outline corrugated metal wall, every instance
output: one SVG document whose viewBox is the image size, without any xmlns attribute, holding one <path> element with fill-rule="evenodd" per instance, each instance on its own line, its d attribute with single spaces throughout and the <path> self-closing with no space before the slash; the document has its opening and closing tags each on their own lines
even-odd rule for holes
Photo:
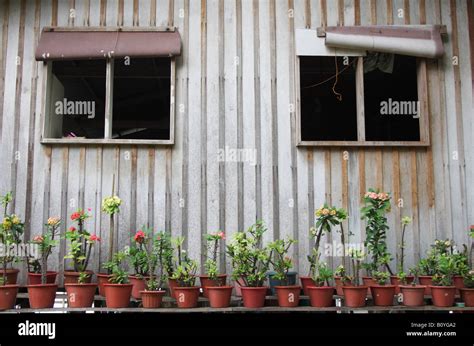
<svg viewBox="0 0 474 346">
<path fill-rule="evenodd" d="M 360 197 L 367 188 L 376 187 L 392 192 L 395 200 L 403 199 L 403 207 L 394 206 L 389 216 L 389 248 L 394 254 L 401 231 L 399 224 L 402 216 L 411 216 L 414 220 L 407 233 L 407 263 L 412 264 L 421 257 L 435 238 L 454 238 L 457 243 L 467 242 L 467 226 L 474 223 L 473 128 L 471 69 L 466 1 L 362 0 L 267 0 L 263 1 L 237 0 L 46 0 L 1 1 L 0 6 L 1 73 L 0 86 L 1 173 L 0 192 L 15 191 L 15 212 L 27 220 L 27 237 L 39 233 L 48 215 L 60 215 L 70 227 L 69 214 L 78 207 L 92 208 L 93 220 L 87 223 L 88 230 L 98 232 L 104 241 L 96 248 L 91 269 L 98 271 L 107 254 L 107 217 L 100 215 L 101 198 L 111 193 L 114 174 L 119 195 L 124 201 L 118 224 L 120 245 L 128 244 L 131 233 L 147 222 L 156 229 L 184 235 L 191 256 L 202 260 L 203 233 L 223 229 L 229 236 L 260 218 L 267 222 L 269 230 L 266 239 L 291 236 L 299 240 L 294 250 L 297 271 L 307 272 L 306 256 L 311 246 L 308 231 L 313 222 L 313 210 L 325 201 L 349 209 L 350 219 L 346 225 L 356 242 L 364 238 L 363 225 L 359 218 Z M 290 111 L 296 102 L 294 28 L 314 28 L 325 25 L 390 24 L 439 23 L 447 25 L 449 37 L 445 43 L 446 55 L 442 60 L 427 62 L 428 70 L 431 146 L 427 148 L 299 148 L 295 146 L 295 114 Z M 39 143 L 44 76 L 40 64 L 34 61 L 33 54 L 42 26 L 159 26 L 164 25 L 177 26 L 183 40 L 183 55 L 177 60 L 176 101 L 176 144 L 172 147 L 130 146 L 46 146 Z M 217 150 L 226 146 L 233 148 L 257 148 L 257 164 L 218 162 Z M 62 270 L 66 245 L 64 240 L 52 257 L 52 268 Z M 459 64 L 454 66 L 452 56 L 458 56 Z"/>
</svg>

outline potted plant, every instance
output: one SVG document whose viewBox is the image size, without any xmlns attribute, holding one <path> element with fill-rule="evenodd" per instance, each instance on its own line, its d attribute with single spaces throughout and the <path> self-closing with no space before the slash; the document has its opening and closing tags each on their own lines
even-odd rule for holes
<svg viewBox="0 0 474 346">
<path fill-rule="evenodd" d="M 174 292 L 177 303 L 178 308 L 195 308 L 198 304 L 198 300 L 200 292 L 200 287 L 195 285 L 197 269 L 197 262 L 191 259 L 186 255 L 184 255 L 181 261 L 181 264 L 177 265 L 176 269 L 173 275 L 172 279 L 176 280 L 177 285 L 174 289 Z"/>
<path fill-rule="evenodd" d="M 344 284 L 343 279 L 348 277 L 345 266 L 341 264 L 341 265 L 338 266 L 334 272 L 334 279 L 336 291 L 336 295 L 343 296 L 343 288 Z M 346 282 L 345 285 L 348 286 L 350 285 L 350 282 Z"/>
<path fill-rule="evenodd" d="M 275 273 L 270 279 L 276 280 L 274 288 L 276 292 L 279 306 L 284 307 L 294 307 L 299 305 L 299 301 L 301 286 L 292 284 L 289 279 L 288 273 L 292 266 L 292 259 L 287 255 L 291 246 L 296 242 L 295 240 L 290 238 L 286 240 L 280 239 L 269 244 L 270 254 L 270 262 L 272 265 Z"/>
<path fill-rule="evenodd" d="M 94 283 L 90 283 L 90 273 L 84 272 L 80 272 L 77 283 L 71 283 L 65 284 L 65 287 L 67 294 L 68 307 L 73 308 L 85 308 L 90 307 L 93 305 L 95 293 L 98 286 L 98 284 Z"/>
<path fill-rule="evenodd" d="M 72 259 L 73 270 L 66 270 L 64 273 L 64 283 L 77 283 L 81 272 L 86 272 L 90 274 L 86 279 L 90 283 L 94 272 L 87 270 L 93 246 L 101 239 L 97 235 L 89 233 L 84 227 L 84 222 L 91 216 L 81 209 L 71 214 L 70 219 L 76 223 L 78 228 L 71 226 L 64 236 L 69 242 L 69 252 L 63 259 Z"/>
<path fill-rule="evenodd" d="M 393 301 L 395 294 L 395 285 L 387 285 L 388 280 L 389 282 L 390 274 L 385 271 L 377 271 L 373 273 L 376 284 L 370 287 L 374 303 L 374 305 L 379 306 L 389 306 L 393 305 Z"/>
<path fill-rule="evenodd" d="M 150 237 L 151 230 L 143 226 L 143 230 L 138 230 L 132 239 L 132 245 L 129 249 L 129 259 L 133 269 L 134 269 L 134 274 L 129 276 L 130 283 L 133 285 L 132 293 L 132 297 L 139 300 L 141 296 L 140 291 L 144 290 L 146 285 L 146 281 L 149 277 L 149 271 L 147 250 L 145 244 L 146 239 Z"/>
<path fill-rule="evenodd" d="M 210 306 L 214 308 L 224 308 L 229 306 L 233 287 L 226 284 L 226 275 L 219 275 L 218 269 L 217 258 L 219 250 L 219 243 L 225 239 L 225 235 L 222 231 L 215 234 L 208 234 L 206 238 L 209 245 L 207 249 L 211 251 L 211 256 L 207 258 L 205 264 L 206 276 L 201 276 L 200 278 L 203 290 L 203 294 L 209 298 Z"/>
<path fill-rule="evenodd" d="M 436 240 L 427 253 L 427 257 L 420 260 L 417 267 L 417 271 L 420 284 L 426 286 L 425 295 L 431 295 L 431 288 L 430 288 L 433 283 L 432 279 L 436 272 L 436 268 L 438 264 L 438 257 L 443 254 L 449 254 L 452 246 L 452 242 L 448 239 L 446 240 Z"/>
<path fill-rule="evenodd" d="M 328 307 L 333 305 L 333 296 L 335 287 L 330 285 L 330 280 L 333 279 L 334 275 L 333 271 L 328 267 L 327 263 L 318 263 L 318 267 L 314 270 L 312 278 L 316 285 L 307 287 L 308 293 L 310 300 L 310 305 L 313 307 Z"/>
<path fill-rule="evenodd" d="M 451 255 L 453 259 L 455 268 L 453 274 L 453 283 L 456 288 L 456 294 L 460 294 L 460 289 L 465 288 L 464 281 L 464 277 L 469 271 L 469 267 L 468 252 L 467 248 L 464 244 L 462 252 L 455 251 L 453 247 Z"/>
<path fill-rule="evenodd" d="M 163 280 L 168 280 L 168 288 L 170 297 L 175 298 L 174 292 L 174 288 L 176 285 L 176 281 L 171 279 L 174 273 L 175 261 L 173 243 L 174 242 L 169 233 L 163 232 L 161 236 L 162 240 L 161 247 L 162 245 L 163 267 L 164 272 L 163 276 Z"/>
<path fill-rule="evenodd" d="M 465 288 L 460 288 L 460 292 L 462 301 L 464 302 L 466 307 L 474 307 L 474 271 L 471 270 L 463 275 L 464 283 Z"/>
<path fill-rule="evenodd" d="M 40 259 L 30 259 L 33 262 L 37 261 L 41 271 L 40 283 L 31 284 L 27 286 L 29 296 L 30 308 L 53 308 L 58 285 L 54 283 L 48 283 L 47 271 L 48 259 L 52 252 L 53 248 L 59 244 L 59 240 L 55 239 L 61 222 L 58 217 L 50 217 L 46 224 L 46 232 L 42 235 L 35 236 L 32 242 L 33 245 L 37 246 L 40 255 Z"/>
<path fill-rule="evenodd" d="M 184 237 L 179 236 L 174 238 L 168 237 L 168 245 L 165 252 L 165 268 L 167 273 L 168 281 L 168 286 L 171 298 L 176 298 L 174 290 L 178 285 L 178 281 L 174 277 L 176 272 L 177 266 L 183 265 L 183 257 L 186 258 L 186 252 L 187 251 L 183 250 Z M 174 254 L 176 248 L 176 257 Z"/>
<path fill-rule="evenodd" d="M 365 256 L 365 255 L 361 250 L 357 249 L 349 249 L 349 255 L 351 258 L 352 270 L 354 274 L 351 276 L 347 275 L 342 278 L 343 286 L 343 292 L 345 305 L 348 307 L 362 307 L 366 305 L 367 291 L 368 287 L 364 285 L 360 286 L 360 275 L 361 263 Z"/>
<path fill-rule="evenodd" d="M 23 234 L 24 226 L 19 217 L 14 214 L 8 215 L 8 206 L 12 199 L 12 193 L 8 193 L 2 197 L 1 202 L 4 208 L 4 215 L 3 220 L 0 226 L 0 245 L 2 248 L 0 260 L 2 266 L 0 280 L 0 310 L 9 309 L 14 308 L 19 287 L 17 284 L 17 276 L 19 271 L 17 269 L 7 268 L 18 258 L 10 253 L 10 248 L 15 245 L 21 243 L 21 235 Z"/>
<path fill-rule="evenodd" d="M 144 241 L 146 245 L 146 255 L 149 271 L 149 277 L 146 283 L 146 287 L 140 292 L 142 300 L 142 304 L 144 308 L 159 308 L 161 305 L 163 296 L 167 292 L 162 289 L 164 274 L 164 258 L 163 256 L 165 240 L 165 234 L 161 232 L 154 237 L 154 240 L 152 236 L 147 236 Z M 155 272 L 158 266 L 159 274 L 155 277 Z"/>
<path fill-rule="evenodd" d="M 418 268 L 413 268 L 409 271 L 413 274 L 413 280 L 409 279 L 405 272 L 398 272 L 398 279 L 400 283 L 399 289 L 402 296 L 402 301 L 403 305 L 408 306 L 424 306 L 424 298 L 425 290 L 426 286 L 417 284 L 418 274 Z"/>
<path fill-rule="evenodd" d="M 112 308 L 125 308 L 129 306 L 130 299 L 133 285 L 129 283 L 127 272 L 123 269 L 123 265 L 128 256 L 127 251 L 119 251 L 113 255 L 112 261 L 104 263 L 103 268 L 112 273 L 107 283 L 102 286 L 104 286 L 106 302 L 107 307 Z"/>
<path fill-rule="evenodd" d="M 232 276 L 234 280 L 239 280 L 243 285 L 241 288 L 242 293 L 243 305 L 248 308 L 259 308 L 264 306 L 266 294 L 268 287 L 264 285 L 266 276 L 270 263 L 270 255 L 268 247 L 262 247 L 262 241 L 263 235 L 267 229 L 262 221 L 257 221 L 254 225 L 250 226 L 246 231 L 240 231 L 234 234 L 233 240 L 227 247 L 227 252 L 231 260 L 233 271 Z"/>
<path fill-rule="evenodd" d="M 433 305 L 440 307 L 448 307 L 454 305 L 455 294 L 456 292 L 456 288 L 453 284 L 453 276 L 455 269 L 455 263 L 453 258 L 450 254 L 443 253 L 438 256 L 438 261 L 435 274 L 432 279 L 434 285 L 430 286 L 431 290 Z"/>
<path fill-rule="evenodd" d="M 396 253 L 397 258 L 398 270 L 398 274 L 390 276 L 391 285 L 395 285 L 395 293 L 397 294 L 401 292 L 399 286 L 401 283 L 401 277 L 402 275 L 406 285 L 409 284 L 414 280 L 414 276 L 408 276 L 404 270 L 404 264 L 405 254 L 404 252 L 406 247 L 405 238 L 406 227 L 412 222 L 411 217 L 406 216 L 401 219 L 402 229 L 401 238 L 401 242 L 399 246 L 400 251 Z"/>
<path fill-rule="evenodd" d="M 102 200 L 102 211 L 109 215 L 109 233 L 108 256 L 108 262 L 111 262 L 113 255 L 115 251 L 115 216 L 120 210 L 120 206 L 122 202 L 120 198 L 112 193 L 112 196 L 106 197 Z M 105 292 L 103 286 L 104 283 L 107 283 L 110 277 L 111 273 L 107 272 L 108 273 L 98 273 L 97 277 L 99 288 L 99 294 L 104 296 Z M 115 184 L 115 176 L 113 176 L 113 186 L 112 190 L 114 190 Z"/>
<path fill-rule="evenodd" d="M 217 257 L 219 248 L 219 242 L 225 240 L 225 236 L 224 232 L 220 231 L 213 234 L 207 234 L 205 237 L 207 244 L 207 258 L 205 262 L 204 267 L 206 274 L 199 276 L 201 283 L 201 287 L 203 291 L 203 296 L 207 298 L 208 296 L 208 291 L 207 287 L 221 287 L 226 286 L 226 281 L 227 275 L 218 273 Z"/>
</svg>

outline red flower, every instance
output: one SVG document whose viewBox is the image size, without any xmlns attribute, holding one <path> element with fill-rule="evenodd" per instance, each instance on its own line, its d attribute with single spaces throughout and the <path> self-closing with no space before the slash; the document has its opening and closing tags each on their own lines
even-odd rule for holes
<svg viewBox="0 0 474 346">
<path fill-rule="evenodd" d="M 69 228 L 70 233 L 71 232 L 75 232 L 76 230 L 76 228 L 72 226 Z"/>
<path fill-rule="evenodd" d="M 71 214 L 71 220 L 74 221 L 80 218 L 82 218 L 80 217 L 84 214 L 81 212 L 75 212 Z"/>
<path fill-rule="evenodd" d="M 38 243 L 42 243 L 44 240 L 43 236 L 39 235 L 38 235 L 33 238 L 33 242 Z"/>
<path fill-rule="evenodd" d="M 91 236 L 90 234 L 89 240 L 92 241 L 101 241 L 101 238 L 94 234 L 92 234 Z"/>
<path fill-rule="evenodd" d="M 145 238 L 145 234 L 142 230 L 138 230 L 140 231 L 137 231 L 134 237 L 135 242 L 142 243 L 143 243 L 143 242 Z"/>
</svg>

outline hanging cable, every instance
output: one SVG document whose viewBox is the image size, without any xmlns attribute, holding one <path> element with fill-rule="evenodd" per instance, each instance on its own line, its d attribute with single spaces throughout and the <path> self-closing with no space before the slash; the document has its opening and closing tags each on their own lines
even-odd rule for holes
<svg viewBox="0 0 474 346">
<path fill-rule="evenodd" d="M 316 87 L 323 84 L 328 82 L 335 78 L 339 75 L 346 71 L 349 67 L 353 65 L 356 60 L 357 59 L 353 59 L 350 64 L 345 67 L 336 74 L 318 83 L 307 86 L 302 87 L 302 89 L 306 89 Z"/>
<path fill-rule="evenodd" d="M 335 71 L 336 69 L 335 79 L 334 83 L 332 87 L 332 90 L 338 100 L 338 101 L 342 101 L 342 94 L 336 91 L 335 88 L 338 82 L 338 76 L 339 74 L 338 69 L 338 65 L 336 53 L 334 57 L 335 61 Z"/>
</svg>

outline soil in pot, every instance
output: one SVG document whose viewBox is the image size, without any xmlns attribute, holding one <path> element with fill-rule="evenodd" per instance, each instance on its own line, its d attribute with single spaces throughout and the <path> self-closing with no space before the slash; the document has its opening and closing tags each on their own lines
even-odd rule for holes
<svg viewBox="0 0 474 346">
<path fill-rule="evenodd" d="M 217 279 L 210 279 L 209 276 L 205 275 L 201 275 L 199 276 L 201 284 L 201 287 L 203 291 L 203 296 L 207 298 L 208 298 L 208 292 L 207 287 L 225 286 L 226 284 L 227 275 L 225 274 L 221 274 L 217 276 Z"/>
<path fill-rule="evenodd" d="M 275 286 L 275 288 L 278 300 L 278 303 L 280 307 L 295 307 L 299 305 L 299 301 L 301 289 L 301 286 Z"/>
<path fill-rule="evenodd" d="M 395 294 L 395 286 L 393 285 L 371 285 L 370 288 L 372 294 L 374 305 L 379 306 L 392 306 Z"/>
<path fill-rule="evenodd" d="M 453 284 L 456 288 L 456 294 L 459 295 L 460 293 L 460 289 L 465 288 L 463 276 L 459 275 L 454 275 L 453 278 Z"/>
<path fill-rule="evenodd" d="M 68 307 L 75 308 L 83 308 L 92 307 L 94 300 L 95 293 L 98 285 L 93 283 L 88 284 L 65 284 L 65 288 L 67 293 Z"/>
<path fill-rule="evenodd" d="M 395 294 L 399 294 L 400 292 L 400 287 L 398 286 L 402 285 L 398 276 L 396 276 L 394 275 L 390 277 L 390 280 L 391 284 L 395 286 Z M 414 280 L 414 276 L 408 276 L 406 277 L 407 283 L 407 285 L 410 285 Z"/>
<path fill-rule="evenodd" d="M 310 301 L 311 307 L 328 307 L 333 306 L 333 296 L 335 287 L 329 286 L 320 286 L 322 287 L 314 286 L 310 286 L 307 288 Z"/>
<path fill-rule="evenodd" d="M 64 274 L 64 284 L 73 284 L 78 283 L 78 279 L 80 274 L 80 272 L 69 271 L 65 271 Z M 87 278 L 85 279 L 85 283 L 91 283 L 92 281 L 92 277 L 94 273 L 91 271 L 87 270 L 86 272 L 89 274 Z"/>
<path fill-rule="evenodd" d="M 366 305 L 366 300 L 368 288 L 367 286 L 343 286 L 344 302 L 347 307 L 362 307 Z"/>
<path fill-rule="evenodd" d="M 314 286 L 316 285 L 313 279 L 309 276 L 300 276 L 301 286 L 302 286 L 304 295 L 309 295 L 309 292 L 307 288 L 310 286 Z"/>
<path fill-rule="evenodd" d="M 265 287 L 243 287 L 242 285 L 241 289 L 243 302 L 244 307 L 249 308 L 262 308 L 265 304 L 265 300 L 268 287 L 264 286 Z"/>
<path fill-rule="evenodd" d="M 208 286 L 207 289 L 210 307 L 215 308 L 227 308 L 230 304 L 232 291 L 233 287 L 231 286 L 218 286 L 212 287 Z"/>
<path fill-rule="evenodd" d="M 146 282 L 149 278 L 150 277 L 145 277 L 145 278 L 132 275 L 130 275 L 129 278 L 130 283 L 133 285 L 131 296 L 136 299 L 140 299 L 141 298 L 141 294 L 140 292 L 145 290 L 146 286 Z"/>
<path fill-rule="evenodd" d="M 270 289 L 271 289 L 272 295 L 276 295 L 276 292 L 275 287 L 278 286 L 295 286 L 296 284 L 296 278 L 297 272 L 291 271 L 288 272 L 287 276 L 287 280 L 282 280 L 276 279 L 273 277 L 277 274 L 275 273 L 277 272 L 271 271 L 267 273 Z"/>
<path fill-rule="evenodd" d="M 133 286 L 132 284 L 114 284 L 108 283 L 104 285 L 106 302 L 107 308 L 125 308 L 129 306 L 131 294 Z"/>
<path fill-rule="evenodd" d="M 456 287 L 454 286 L 431 286 L 430 289 L 431 289 L 432 301 L 434 306 L 441 307 L 449 307 L 454 305 L 455 295 L 456 291 Z"/>
<path fill-rule="evenodd" d="M 38 285 L 29 285 L 27 286 L 29 298 L 30 308 L 37 309 L 48 308 L 52 308 L 54 305 L 57 290 L 58 286 L 57 284 L 42 284 Z"/>
<path fill-rule="evenodd" d="M 460 293 L 462 301 L 464 302 L 466 307 L 474 307 L 474 288 L 460 288 Z"/>
<path fill-rule="evenodd" d="M 35 273 L 29 272 L 28 275 L 28 284 L 30 285 L 34 285 L 41 284 L 41 273 Z M 57 272 L 53 271 L 47 271 L 46 276 L 46 283 L 49 284 L 53 284 L 56 282 Z"/>
<path fill-rule="evenodd" d="M 430 286 L 432 285 L 432 276 L 418 276 L 420 285 L 422 285 L 426 287 L 425 290 L 425 295 L 431 295 L 431 290 Z"/>
<path fill-rule="evenodd" d="M 14 308 L 19 287 L 19 285 L 1 285 L 0 288 L 0 310 L 5 310 Z"/>
<path fill-rule="evenodd" d="M 96 273 L 98 284 L 99 295 L 104 296 L 105 296 L 105 290 L 103 285 L 109 283 L 109 281 L 108 281 L 111 276 L 110 274 L 98 273 L 97 275 Z"/>
<path fill-rule="evenodd" d="M 403 296 L 403 305 L 408 306 L 423 306 L 425 303 L 424 299 L 425 291 L 425 286 L 419 285 L 414 286 L 412 285 L 399 285 L 400 291 Z"/>
<path fill-rule="evenodd" d="M 197 307 L 198 303 L 198 299 L 200 294 L 200 287 L 196 286 L 191 287 L 175 287 L 174 292 L 177 303 L 178 308 L 193 308 Z"/>
<path fill-rule="evenodd" d="M 140 292 L 142 301 L 143 308 L 158 308 L 161 306 L 163 297 L 165 295 L 166 291 L 162 290 L 154 291 L 150 291 L 144 290 Z"/>
<path fill-rule="evenodd" d="M 17 280 L 19 271 L 18 269 L 7 269 L 6 272 L 6 284 L 9 285 L 13 285 L 17 284 Z M 3 277 L 4 270 L 2 268 L 0 271 L 0 277 Z"/>
</svg>

